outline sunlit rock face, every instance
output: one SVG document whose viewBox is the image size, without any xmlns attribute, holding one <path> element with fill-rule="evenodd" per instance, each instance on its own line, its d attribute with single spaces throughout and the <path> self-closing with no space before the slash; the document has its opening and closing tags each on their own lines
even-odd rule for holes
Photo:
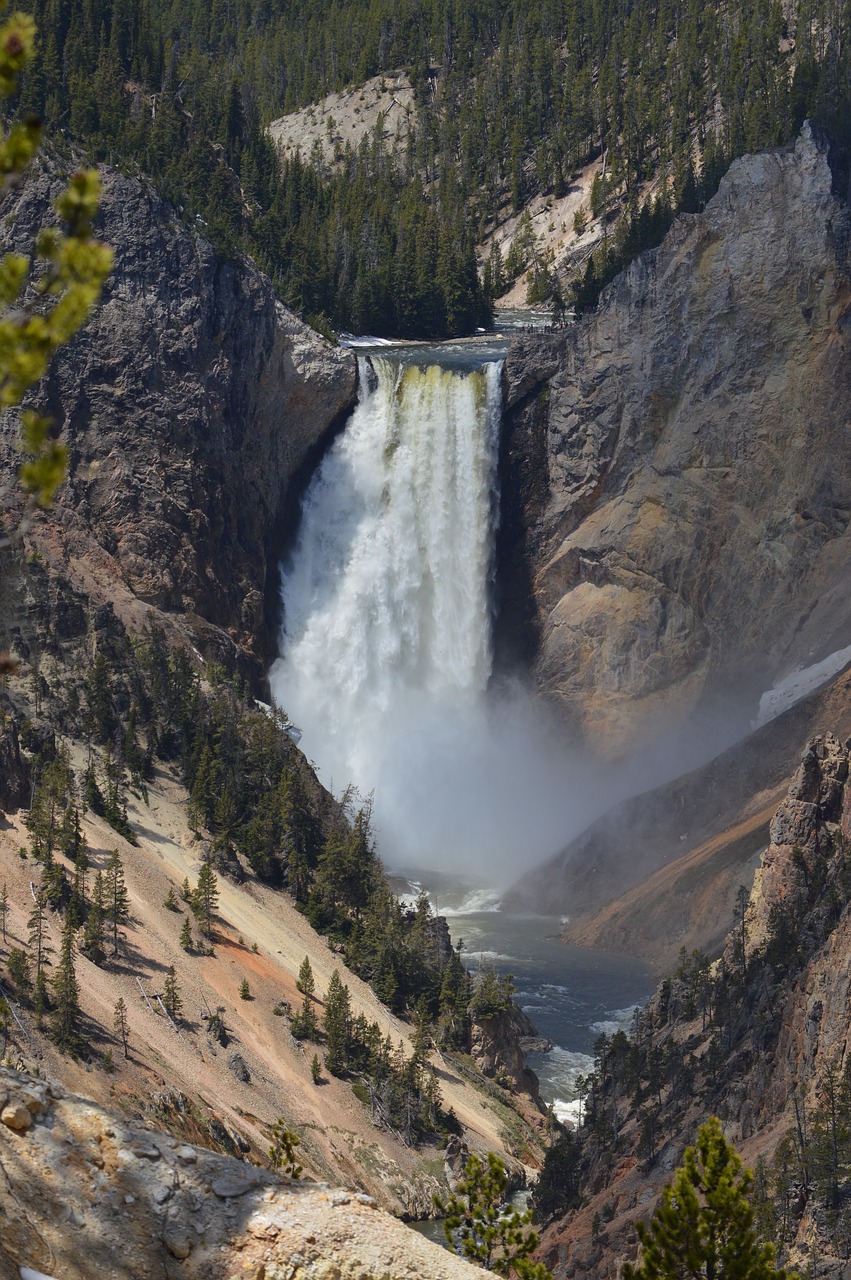
<svg viewBox="0 0 851 1280">
<path fill-rule="evenodd" d="M 503 492 L 505 563 L 527 567 L 528 591 L 522 599 L 514 577 L 508 611 L 526 639 L 540 687 L 559 703 L 573 729 L 598 751 L 616 757 L 699 709 L 726 716 L 743 732 L 756 715 L 760 694 L 795 666 L 806 667 L 851 642 L 851 499 L 851 352 L 851 290 L 848 278 L 848 209 L 834 194 L 827 142 L 806 124 L 795 146 L 739 159 L 703 213 L 680 217 L 660 248 L 639 258 L 605 292 L 597 313 L 539 349 L 537 378 L 531 338 L 514 349 L 506 364 L 507 414 Z"/>
</svg>

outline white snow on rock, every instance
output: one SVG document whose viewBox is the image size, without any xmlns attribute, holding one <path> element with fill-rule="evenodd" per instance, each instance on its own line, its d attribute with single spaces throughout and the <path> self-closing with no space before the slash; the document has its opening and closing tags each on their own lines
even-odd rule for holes
<svg viewBox="0 0 851 1280">
<path fill-rule="evenodd" d="M 773 688 L 762 695 L 754 728 L 758 728 L 772 720 L 839 673 L 845 665 L 851 661 L 851 645 L 833 653 L 819 662 L 807 668 L 795 670 L 786 676 Z"/>
</svg>

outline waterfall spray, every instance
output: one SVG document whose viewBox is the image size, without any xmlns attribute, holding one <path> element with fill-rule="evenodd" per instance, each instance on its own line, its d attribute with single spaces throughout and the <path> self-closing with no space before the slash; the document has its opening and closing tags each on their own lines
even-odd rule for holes
<svg viewBox="0 0 851 1280">
<path fill-rule="evenodd" d="M 461 372 L 432 365 L 422 368 L 375 355 L 360 358 L 360 399 L 348 427 L 329 452 L 307 492 L 297 546 L 282 573 L 284 624 L 282 654 L 270 675 L 274 698 L 303 730 L 302 748 L 319 765 L 324 781 L 338 793 L 351 782 L 363 793 L 374 792 L 374 811 L 382 856 L 388 863 L 507 873 L 528 857 L 530 838 L 539 857 L 555 848 L 565 828 L 564 776 L 529 696 L 487 696 L 492 663 L 490 586 L 492 577 L 501 396 L 499 363 Z"/>
</svg>

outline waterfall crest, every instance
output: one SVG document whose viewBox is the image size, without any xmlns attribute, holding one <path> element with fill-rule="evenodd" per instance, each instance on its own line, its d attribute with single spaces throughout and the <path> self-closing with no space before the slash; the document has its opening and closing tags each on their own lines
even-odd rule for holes
<svg viewBox="0 0 851 1280">
<path fill-rule="evenodd" d="M 516 865 L 517 842 L 529 843 L 528 806 L 541 786 L 549 793 L 564 777 L 543 779 L 552 758 L 527 698 L 487 698 L 492 663 L 490 586 L 492 579 L 501 394 L 499 362 L 464 372 L 432 365 L 422 368 L 374 355 L 360 358 L 360 399 L 347 428 L 326 456 L 306 495 L 297 545 L 282 572 L 284 623 L 282 655 L 269 673 L 274 699 L 303 730 L 302 747 L 337 794 L 351 782 L 364 794 L 372 792 L 381 854 L 388 863 L 462 869 Z M 544 823 L 536 813 L 541 855 L 555 846 L 565 819 Z"/>
</svg>

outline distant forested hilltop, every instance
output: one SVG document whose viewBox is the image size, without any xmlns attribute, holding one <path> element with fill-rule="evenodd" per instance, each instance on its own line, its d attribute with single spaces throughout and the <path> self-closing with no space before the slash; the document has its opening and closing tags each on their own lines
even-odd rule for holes
<svg viewBox="0 0 851 1280">
<path fill-rule="evenodd" d="M 574 286 L 574 298 L 586 305 L 622 262 L 659 238 L 676 210 L 698 207 L 736 155 L 788 141 L 807 115 L 826 126 L 845 149 L 851 141 L 851 0 L 656 0 L 349 0 L 328 5 L 309 0 L 33 0 L 42 43 L 19 108 L 38 112 L 85 144 L 99 159 L 138 164 L 189 217 L 200 216 L 221 251 L 248 250 L 270 274 L 284 299 L 318 325 L 411 336 L 465 333 L 484 320 L 511 273 L 495 254 L 479 274 L 474 252 L 493 228 L 539 193 L 563 195 L 579 168 L 605 155 L 590 211 L 607 234 Z M 405 135 L 391 152 L 378 128 L 356 148 L 339 147 L 336 162 L 292 157 L 281 163 L 264 128 L 270 120 L 336 90 L 399 67 L 409 71 L 417 104 Z M 562 284 L 553 265 L 538 293 L 559 298 Z"/>
</svg>

